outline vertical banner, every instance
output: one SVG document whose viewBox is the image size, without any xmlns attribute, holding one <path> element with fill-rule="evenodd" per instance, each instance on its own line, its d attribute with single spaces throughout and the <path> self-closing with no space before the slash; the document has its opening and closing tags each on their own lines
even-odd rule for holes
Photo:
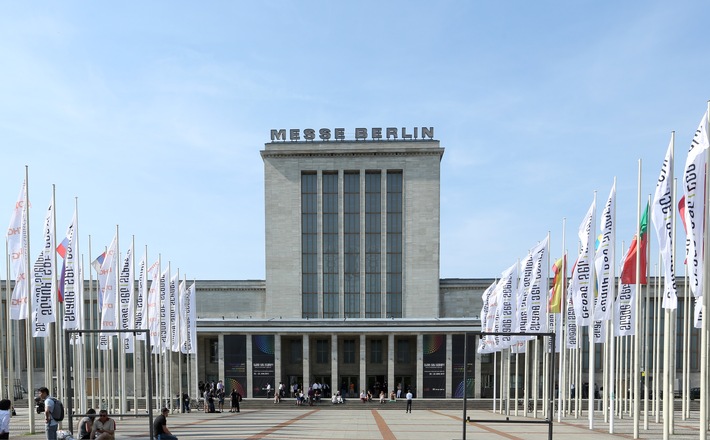
<svg viewBox="0 0 710 440">
<path fill-rule="evenodd" d="M 119 294 L 118 298 L 119 314 L 119 322 L 121 330 L 129 330 L 134 323 L 134 292 L 133 253 L 133 245 L 131 244 L 122 263 L 119 274 Z M 134 353 L 134 338 L 132 334 L 128 333 L 124 333 L 119 336 L 126 353 Z"/>
<path fill-rule="evenodd" d="M 181 309 L 183 313 L 183 320 L 181 328 L 181 352 L 187 354 L 197 354 L 196 324 L 196 306 L 195 302 L 196 288 L 194 283 L 187 289 L 185 289 L 184 282 L 181 285 Z M 239 392 L 244 396 L 244 393 Z"/>
<path fill-rule="evenodd" d="M 147 275 L 146 271 L 147 257 L 145 254 L 141 260 L 138 267 L 138 288 L 136 292 L 135 299 L 134 328 L 148 330 L 148 320 L 146 319 L 147 305 Z M 134 338 L 138 340 L 145 340 L 145 333 L 139 333 Z"/>
<path fill-rule="evenodd" d="M 226 394 L 230 394 L 232 389 L 236 389 L 243 397 L 247 397 L 246 390 L 247 377 L 246 374 L 246 335 L 224 335 L 224 362 Z M 195 288 L 193 283 L 191 289 Z"/>
<path fill-rule="evenodd" d="M 49 323 L 55 322 L 54 303 L 53 295 L 55 291 L 54 248 L 54 234 L 53 236 L 54 224 L 53 203 L 50 203 L 46 216 L 44 227 L 44 246 L 33 267 L 32 292 L 32 310 L 33 332 L 33 337 L 45 337 L 49 335 Z"/>
<path fill-rule="evenodd" d="M 423 337 L 423 386 L 422 398 L 445 398 L 446 373 L 446 336 L 441 334 L 437 335 L 425 334 Z"/>
<path fill-rule="evenodd" d="M 169 333 L 169 350 L 175 352 L 179 352 L 180 346 L 179 324 L 178 319 L 183 316 L 179 313 L 178 290 L 178 285 L 179 281 L 178 278 L 179 274 L 174 274 L 170 280 L 169 297 L 169 314 L 170 318 Z"/>
<path fill-rule="evenodd" d="M 467 345 L 466 382 L 464 387 L 464 356 L 465 335 L 461 334 L 454 334 L 452 337 L 452 369 L 451 386 L 453 398 L 464 398 L 464 388 L 466 389 L 467 395 L 470 398 L 474 396 L 474 368 L 476 352 L 476 348 L 474 345 L 474 338 L 469 336 Z"/>
<path fill-rule="evenodd" d="M 252 389 L 254 397 L 267 397 L 266 387 L 270 383 L 272 391 L 275 387 L 275 363 L 274 348 L 275 346 L 274 335 L 252 335 Z"/>
</svg>

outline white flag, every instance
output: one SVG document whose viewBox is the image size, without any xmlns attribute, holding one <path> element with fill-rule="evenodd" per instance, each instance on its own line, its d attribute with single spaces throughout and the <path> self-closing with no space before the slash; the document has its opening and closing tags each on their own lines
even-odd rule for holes
<svg viewBox="0 0 710 440">
<path fill-rule="evenodd" d="M 23 320 L 28 318 L 29 312 L 29 287 L 27 269 L 27 222 L 25 209 L 26 203 L 26 181 L 23 181 L 20 193 L 14 207 L 7 233 L 7 244 L 10 257 L 10 263 L 15 281 L 10 308 L 10 320 Z"/>
<path fill-rule="evenodd" d="M 150 344 L 152 348 L 152 352 L 156 353 L 160 351 L 160 294 L 161 286 L 160 277 L 160 266 L 159 260 L 152 265 L 148 271 L 151 277 L 152 281 L 148 294 L 147 312 L 148 326 L 150 333 Z"/>
<path fill-rule="evenodd" d="M 169 337 L 168 325 L 169 313 L 168 282 L 170 267 L 168 266 L 163 272 L 160 277 L 159 289 L 160 299 L 160 342 L 159 346 L 160 352 L 163 352 L 170 347 L 168 339 Z"/>
<path fill-rule="evenodd" d="M 480 315 L 481 324 L 481 328 L 483 331 L 487 331 L 487 321 L 489 313 L 489 300 L 495 289 L 496 283 L 497 282 L 493 282 L 484 292 L 482 295 L 482 307 Z M 492 351 L 488 344 L 488 337 L 482 337 L 479 342 L 478 353 L 488 353 L 492 352 Z"/>
<path fill-rule="evenodd" d="M 194 281 L 188 290 L 184 294 L 181 309 L 183 310 L 184 322 L 181 328 L 184 329 L 184 336 L 182 337 L 181 352 L 187 354 L 197 354 L 196 321 L 196 306 L 195 308 L 196 290 Z M 181 285 L 181 291 L 184 291 L 184 281 Z"/>
<path fill-rule="evenodd" d="M 695 297 L 702 296 L 702 288 L 704 264 L 702 248 L 703 238 L 703 228 L 705 217 L 705 181 L 706 151 L 710 146 L 708 138 L 708 115 L 707 110 L 695 134 L 689 150 L 686 162 L 683 181 L 685 189 L 685 203 L 686 207 L 685 218 L 685 228 L 687 232 L 686 245 L 686 255 L 689 272 L 690 287 Z"/>
<path fill-rule="evenodd" d="M 603 321 L 610 320 L 613 312 L 612 308 L 612 304 L 614 296 L 615 278 L 615 227 L 614 223 L 615 215 L 615 183 L 614 183 L 603 211 L 600 224 L 601 240 L 595 256 L 595 268 L 597 276 L 598 294 L 596 298 L 594 313 L 594 319 L 597 321 Z"/>
<path fill-rule="evenodd" d="M 109 247 L 104 260 L 100 268 L 98 279 L 99 283 L 99 293 L 101 312 L 101 330 L 117 330 L 116 301 L 116 278 L 117 236 L 115 235 Z M 115 334 L 108 332 L 107 336 Z"/>
<path fill-rule="evenodd" d="M 33 304 L 32 311 L 33 333 L 33 337 L 45 337 L 49 335 L 49 323 L 55 322 L 54 303 L 54 295 L 56 291 L 55 281 L 54 258 L 55 247 L 54 232 L 54 213 L 53 204 L 51 201 L 45 218 L 44 227 L 44 245 L 34 265 L 32 282 L 33 290 L 32 302 Z"/>
<path fill-rule="evenodd" d="M 620 283 L 619 288 L 618 296 L 615 302 L 615 311 L 616 315 L 614 321 L 616 325 L 614 335 L 617 336 L 630 336 L 635 334 L 636 311 L 635 306 L 636 286 L 634 285 Z"/>
<path fill-rule="evenodd" d="M 651 210 L 652 221 L 659 244 L 659 250 L 662 256 L 664 279 L 664 286 L 663 309 L 677 309 L 677 297 L 673 256 L 673 216 L 674 204 L 672 196 L 673 174 L 673 140 L 670 141 L 658 180 Z"/>
<path fill-rule="evenodd" d="M 528 309 L 529 323 L 528 332 L 533 333 L 547 332 L 547 306 L 548 300 L 547 296 L 549 292 L 548 285 L 549 281 L 548 277 L 549 273 L 548 257 L 549 241 L 549 237 L 547 237 L 535 247 L 531 253 L 533 257 L 533 275 L 528 302 Z"/>
<path fill-rule="evenodd" d="M 512 333 L 514 328 L 513 324 L 516 316 L 515 310 L 517 298 L 515 294 L 517 290 L 518 276 L 518 264 L 517 262 L 503 272 L 496 291 L 499 296 L 498 302 L 500 305 L 500 326 L 499 331 L 503 333 Z M 510 336 L 502 336 L 500 342 L 500 348 L 506 348 L 510 346 L 512 341 Z"/>
<path fill-rule="evenodd" d="M 578 329 L 576 320 L 575 309 L 571 295 L 567 295 L 566 308 L 567 319 L 566 320 L 566 333 L 567 337 L 566 348 L 569 349 L 575 349 L 579 348 L 578 344 L 577 329 Z"/>
<path fill-rule="evenodd" d="M 119 274 L 119 294 L 118 298 L 119 314 L 119 322 L 121 331 L 131 329 L 134 322 L 134 306 L 135 288 L 133 268 L 133 245 L 131 244 L 122 263 Z M 120 336 L 125 352 L 130 353 L 134 353 L 134 338 L 132 333 L 122 333 Z"/>
<path fill-rule="evenodd" d="M 170 280 L 169 299 L 169 313 L 170 317 L 169 326 L 169 349 L 174 352 L 179 352 L 180 346 L 179 321 L 181 316 L 179 308 L 178 288 L 179 279 L 178 278 L 179 274 L 175 274 Z"/>
<path fill-rule="evenodd" d="M 83 302 L 78 302 L 78 278 L 77 239 L 75 232 L 75 227 L 77 219 L 76 209 L 71 222 L 67 230 L 64 242 L 66 244 L 60 254 L 62 255 L 64 260 L 63 279 L 63 298 L 64 312 L 63 321 L 65 329 L 79 329 L 84 325 L 80 318 L 83 306 Z"/>
<path fill-rule="evenodd" d="M 138 329 L 147 330 L 148 328 L 148 319 L 146 318 L 147 310 L 148 291 L 147 286 L 147 255 L 144 255 L 139 263 L 138 276 L 138 287 L 135 298 L 135 303 L 134 328 Z M 145 340 L 145 333 L 140 333 L 136 335 L 136 339 L 141 340 Z"/>
<path fill-rule="evenodd" d="M 591 279 L 592 275 L 591 261 L 592 237 L 591 233 L 595 206 L 595 201 L 593 201 L 579 228 L 578 235 L 580 241 L 581 247 L 577 262 L 574 267 L 568 290 L 569 295 L 572 297 L 578 326 L 590 326 L 592 321 L 591 308 L 593 299 Z"/>
</svg>

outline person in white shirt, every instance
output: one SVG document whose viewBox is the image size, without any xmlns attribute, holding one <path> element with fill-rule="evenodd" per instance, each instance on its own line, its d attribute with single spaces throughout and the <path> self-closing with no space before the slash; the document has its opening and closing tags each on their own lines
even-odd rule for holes
<svg viewBox="0 0 710 440">
<path fill-rule="evenodd" d="M 412 405 L 413 393 L 412 395 L 411 390 L 408 390 L 406 395 L 406 399 L 407 403 L 406 406 L 406 410 L 405 412 L 411 413 Z"/>
<path fill-rule="evenodd" d="M 0 439 L 9 439 L 9 427 L 11 415 L 11 401 L 7 399 L 0 400 Z"/>
</svg>

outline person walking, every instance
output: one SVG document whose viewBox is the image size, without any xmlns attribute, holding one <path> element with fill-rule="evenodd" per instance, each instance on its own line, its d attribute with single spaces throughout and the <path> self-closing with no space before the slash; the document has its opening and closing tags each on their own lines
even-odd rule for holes
<svg viewBox="0 0 710 440">
<path fill-rule="evenodd" d="M 9 439 L 11 411 L 11 401 L 7 399 L 0 400 L 0 439 Z"/>
<path fill-rule="evenodd" d="M 242 397 L 240 393 L 238 392 L 236 388 L 233 388 L 231 392 L 231 407 L 230 412 L 240 412 L 240 408 L 239 401 L 240 401 Z"/>
<path fill-rule="evenodd" d="M 44 401 L 44 407 L 46 439 L 49 440 L 57 440 L 57 435 L 58 421 L 52 417 L 52 413 L 54 409 L 55 403 L 55 399 L 49 395 L 49 390 L 45 387 L 38 388 L 40 400 Z"/>
<path fill-rule="evenodd" d="M 98 440 L 115 440 L 115 435 L 116 425 L 113 419 L 109 418 L 107 410 L 103 409 L 99 411 L 99 416 L 98 420 L 94 421 L 91 432 L 90 438 Z"/>
<path fill-rule="evenodd" d="M 163 408 L 160 416 L 156 417 L 153 423 L 153 429 L 157 440 L 178 440 L 178 438 L 171 433 L 167 426 L 167 419 L 169 412 L 168 408 Z"/>
<path fill-rule="evenodd" d="M 408 390 L 406 396 L 406 410 L 405 412 L 411 413 L 412 405 L 413 395 L 411 392 L 411 390 Z"/>
</svg>

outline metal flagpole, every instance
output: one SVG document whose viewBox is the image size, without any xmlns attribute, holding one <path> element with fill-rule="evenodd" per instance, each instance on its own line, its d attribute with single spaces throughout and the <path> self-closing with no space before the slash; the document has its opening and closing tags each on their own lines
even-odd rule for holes
<svg viewBox="0 0 710 440">
<path fill-rule="evenodd" d="M 96 385 L 96 381 L 94 380 L 95 364 L 95 343 L 96 343 L 93 332 L 88 337 L 89 351 L 89 374 L 91 394 L 91 407 L 96 409 L 96 402 L 95 397 L 97 392 Z M 89 268 L 89 292 L 88 296 L 89 308 L 89 330 L 95 330 L 94 321 L 93 287 L 93 277 L 91 269 L 92 260 L 91 247 L 91 234 L 88 237 L 88 259 L 90 267 Z"/>
<path fill-rule="evenodd" d="M 638 165 L 638 184 L 637 207 L 637 224 L 636 237 L 637 241 L 636 254 L 635 280 L 636 294 L 635 303 L 636 316 L 634 342 L 633 350 L 634 356 L 633 360 L 634 364 L 632 371 L 633 393 L 633 439 L 639 439 L 640 403 L 639 397 L 640 393 L 640 353 L 641 321 L 641 300 L 640 277 L 640 235 L 641 201 L 641 178 L 642 162 L 639 158 Z"/>
<path fill-rule="evenodd" d="M 138 342 L 139 342 L 136 338 L 136 333 L 132 334 L 133 342 L 133 393 L 134 397 L 133 402 L 133 408 L 137 415 L 138 391 L 138 377 L 137 373 L 138 365 L 138 353 L 139 355 Z M 136 298 L 135 283 L 135 236 L 132 234 L 131 244 L 131 248 L 133 251 L 131 258 L 132 260 L 130 264 L 134 268 L 131 272 L 133 275 L 129 281 L 130 283 L 130 289 L 133 293 L 133 322 L 129 323 L 133 327 L 135 327 L 135 311 L 137 304 Z"/>
<path fill-rule="evenodd" d="M 649 370 L 648 366 L 649 348 L 650 332 L 649 334 L 651 303 L 650 304 L 651 299 L 649 293 L 650 289 L 647 283 L 646 288 L 646 292 L 644 314 L 644 333 L 643 337 L 644 343 L 643 364 L 643 368 L 645 376 L 643 396 L 644 398 L 644 430 L 649 430 L 649 402 L 650 398 L 649 387 Z M 646 248 L 647 263 L 650 259 L 650 243 Z M 648 200 L 647 207 L 650 206 L 650 194 Z M 639 243 L 639 256 L 640 254 L 640 241 Z M 646 233 L 648 234 L 648 229 Z"/>
<path fill-rule="evenodd" d="M 594 430 L 594 398 L 595 370 L 596 365 L 595 356 L 594 329 L 595 301 L 593 291 L 596 284 L 596 276 L 594 268 L 594 260 L 593 256 L 594 246 L 590 246 L 589 250 L 591 258 L 590 259 L 592 267 L 590 271 L 591 275 L 591 281 L 587 295 L 589 302 L 589 311 L 591 319 L 588 328 L 589 345 L 588 368 L 588 415 L 589 429 Z M 592 214 L 590 230 L 588 236 L 593 237 L 592 232 L 596 230 L 596 210 L 597 192 L 594 190 L 594 208 Z M 587 241 L 594 241 L 592 238 Z"/>
<path fill-rule="evenodd" d="M 656 280 L 655 285 L 654 304 L 655 310 L 653 323 L 655 328 L 654 334 L 653 353 L 653 373 L 652 377 L 653 381 L 653 407 L 652 411 L 655 416 L 655 422 L 659 424 L 660 418 L 660 385 L 666 386 L 663 380 L 657 380 L 666 374 L 659 372 L 661 367 L 660 351 L 661 343 L 667 340 L 668 335 L 664 330 L 664 337 L 662 342 L 661 337 L 661 329 L 666 327 L 661 326 L 662 322 L 661 291 L 660 292 L 661 282 L 660 269 L 662 266 L 660 249 L 659 248 L 658 258 L 658 262 L 655 266 Z"/>
<path fill-rule="evenodd" d="M 615 338 L 614 334 L 615 324 L 614 319 L 615 315 L 614 308 L 615 297 L 614 286 L 615 281 L 613 276 L 610 282 L 611 289 L 607 307 L 611 307 L 610 319 L 607 323 L 607 350 L 605 358 L 607 361 L 607 367 L 609 370 L 607 373 L 607 380 L 604 391 L 604 401 L 603 412 L 606 414 L 607 403 L 608 405 L 608 413 L 609 433 L 614 434 L 615 402 Z M 613 216 L 612 223 L 615 232 L 616 218 L 616 197 L 614 197 L 612 210 Z M 612 269 L 616 267 L 616 259 L 613 258 L 611 264 Z M 615 247 L 616 235 L 614 232 L 614 242 L 610 245 Z M 616 176 L 613 185 L 616 190 Z"/>
<path fill-rule="evenodd" d="M 15 347 L 16 345 L 13 340 L 13 331 L 12 321 L 10 318 L 10 307 L 12 294 L 11 291 L 10 281 L 11 277 L 10 270 L 10 257 L 8 242 L 6 237 L 6 281 L 5 286 L 7 319 L 6 323 L 7 369 L 7 382 L 6 397 L 11 400 L 14 400 L 15 394 L 14 365 L 13 365 L 15 357 Z"/>
<path fill-rule="evenodd" d="M 179 268 L 177 272 L 175 290 L 176 300 L 175 305 L 176 309 L 175 313 L 176 321 L 175 325 L 176 331 L 174 335 L 177 339 L 177 343 L 173 342 L 173 346 L 178 348 L 176 356 L 177 356 L 178 370 L 178 412 L 182 412 L 184 405 L 182 396 L 183 392 L 182 379 L 182 363 L 180 347 L 181 323 L 181 317 L 182 311 L 180 307 L 180 288 Z"/>
<path fill-rule="evenodd" d="M 34 370 L 33 341 L 30 322 L 32 317 L 28 315 L 25 321 L 25 335 L 26 341 L 25 345 L 27 365 L 27 390 L 34 397 Z M 25 168 L 25 202 L 24 204 L 25 218 L 24 222 L 26 247 L 24 256 L 26 265 L 25 275 L 27 278 L 28 297 L 30 294 L 29 272 L 33 266 L 30 263 L 30 241 L 29 218 L 29 194 L 28 189 L 29 185 L 28 172 L 28 165 Z M 29 423 L 30 433 L 35 433 L 34 423 L 35 419 L 34 400 L 28 396 Z"/>
<path fill-rule="evenodd" d="M 708 320 L 706 316 L 708 309 L 708 282 L 710 279 L 710 265 L 708 261 L 708 250 L 710 246 L 710 241 L 707 228 L 703 228 L 703 248 L 701 252 L 703 264 L 702 302 L 701 311 L 702 315 L 701 332 L 701 361 L 700 388 L 701 392 L 700 399 L 700 439 L 706 439 L 708 428 L 708 344 Z M 705 220 L 709 219 L 708 210 L 710 203 L 707 203 L 707 197 L 710 192 L 710 179 L 707 178 L 707 165 L 710 164 L 710 148 L 706 149 L 705 192 L 705 197 L 703 211 Z M 710 100 L 707 104 L 706 119 L 704 122 L 707 126 L 710 119 Z"/>
</svg>

